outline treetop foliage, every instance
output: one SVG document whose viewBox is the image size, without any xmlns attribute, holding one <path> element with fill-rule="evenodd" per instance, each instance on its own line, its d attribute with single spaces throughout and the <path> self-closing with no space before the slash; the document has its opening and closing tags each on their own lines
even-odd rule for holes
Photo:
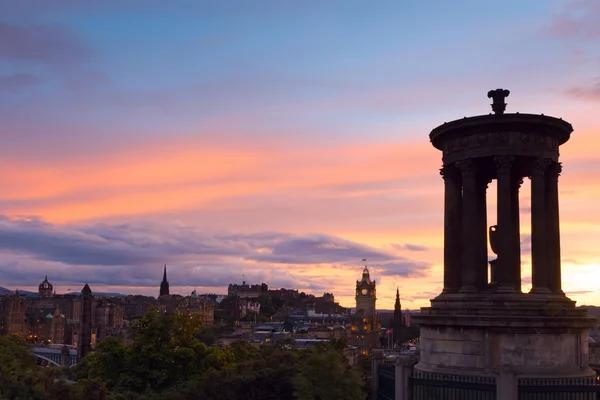
<svg viewBox="0 0 600 400">
<path fill-rule="evenodd" d="M 134 324 L 127 339 L 109 337 L 98 344 L 96 350 L 74 367 L 61 370 L 56 368 L 38 368 L 34 357 L 23 341 L 11 336 L 0 336 L 0 399 L 122 400 L 151 399 L 179 400 L 196 399 L 231 400 L 270 400 L 283 399 L 358 400 L 365 399 L 364 380 L 359 371 L 350 366 L 342 351 L 345 347 L 344 341 L 335 341 L 331 344 L 318 346 L 311 350 L 293 350 L 284 342 L 271 346 L 255 347 L 248 343 L 239 341 L 227 346 L 207 346 L 202 340 L 202 319 L 194 315 L 166 315 L 152 308 L 145 316 Z"/>
</svg>

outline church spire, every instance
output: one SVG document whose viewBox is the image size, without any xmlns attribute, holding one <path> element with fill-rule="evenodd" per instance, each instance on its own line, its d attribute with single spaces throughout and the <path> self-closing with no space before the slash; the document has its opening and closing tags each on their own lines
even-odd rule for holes
<svg viewBox="0 0 600 400">
<path fill-rule="evenodd" d="M 160 289 L 159 296 L 169 295 L 169 283 L 167 279 L 167 275 L 166 264 L 164 266 L 163 279 L 160 285 Z"/>
<path fill-rule="evenodd" d="M 401 306 L 399 292 L 399 288 L 397 287 L 396 297 L 395 301 L 394 310 L 394 314 L 399 313 L 401 313 Z"/>
<path fill-rule="evenodd" d="M 399 291 L 399 288 L 397 287 L 396 297 L 395 301 L 393 317 L 394 337 L 400 339 L 402 330 L 405 325 L 401 307 Z"/>
</svg>

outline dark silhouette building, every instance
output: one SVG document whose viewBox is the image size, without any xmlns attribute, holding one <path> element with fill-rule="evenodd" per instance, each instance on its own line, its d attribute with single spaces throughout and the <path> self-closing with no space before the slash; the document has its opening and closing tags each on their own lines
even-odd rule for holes
<svg viewBox="0 0 600 400">
<path fill-rule="evenodd" d="M 175 311 L 178 299 L 182 297 L 178 295 L 171 295 L 169 289 L 169 283 L 167 277 L 166 264 L 164 267 L 163 278 L 161 282 L 158 300 L 158 310 L 163 313 L 173 314 Z"/>
<path fill-rule="evenodd" d="M 394 308 L 394 319 L 396 320 L 400 319 L 401 320 L 402 313 L 401 310 L 401 305 L 399 293 L 399 288 L 397 288 L 397 290 Z"/>
<path fill-rule="evenodd" d="M 164 267 L 163 279 L 160 285 L 160 289 L 159 296 L 168 296 L 169 294 L 169 283 L 167 279 L 166 263 Z"/>
<path fill-rule="evenodd" d="M 78 352 L 79 360 L 83 358 L 91 351 L 92 317 L 92 292 L 87 283 L 86 283 L 81 292 L 81 311 L 80 336 L 78 346 Z"/>
<path fill-rule="evenodd" d="M 46 274 L 44 281 L 40 284 L 38 288 L 40 297 L 52 297 L 53 293 L 53 286 L 48 280 L 48 278 Z"/>
<path fill-rule="evenodd" d="M 47 276 L 39 286 L 39 295 L 17 293 L 9 296 L 0 296 L 0 333 L 9 333 L 20 336 L 32 343 L 44 343 L 73 345 L 78 346 L 81 338 L 82 305 L 83 301 L 81 293 L 56 294 L 52 285 Z M 103 297 L 99 299 L 93 296 L 91 303 L 91 345 L 107 336 L 117 327 L 122 326 L 125 318 L 124 311 L 124 299 Z"/>
<path fill-rule="evenodd" d="M 400 298 L 399 293 L 399 289 L 397 288 L 392 324 L 393 338 L 394 343 L 400 344 L 406 339 L 405 337 L 406 325 L 404 321 L 404 316 L 402 312 Z"/>
</svg>

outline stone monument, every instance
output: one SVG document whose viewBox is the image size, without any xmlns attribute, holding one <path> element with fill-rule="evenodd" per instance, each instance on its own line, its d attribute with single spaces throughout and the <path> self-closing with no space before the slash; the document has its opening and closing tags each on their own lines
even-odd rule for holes
<svg viewBox="0 0 600 400">
<path fill-rule="evenodd" d="M 91 351 L 92 315 L 92 292 L 88 284 L 86 283 L 81 292 L 82 306 L 80 324 L 80 336 L 78 346 L 78 356 L 79 360 L 83 359 Z"/>
<path fill-rule="evenodd" d="M 421 360 L 415 367 L 415 371 L 497 377 L 509 371 L 514 378 L 594 378 L 596 373 L 588 366 L 588 329 L 595 325 L 596 320 L 587 316 L 586 310 L 575 308 L 575 302 L 566 297 L 561 288 L 561 264 L 559 218 L 558 180 L 561 170 L 558 147 L 569 140 L 573 127 L 562 119 L 541 115 L 505 113 L 508 90 L 498 89 L 487 93 L 493 100 L 493 114 L 464 118 L 440 125 L 429 134 L 432 145 L 443 152 L 443 166 L 440 172 L 444 180 L 444 289 L 416 319 L 421 328 Z M 532 289 L 528 294 L 521 291 L 521 260 L 519 206 L 519 190 L 525 176 L 531 179 L 531 195 Z M 497 183 L 497 226 L 487 227 L 486 196 L 488 184 L 495 179 Z M 488 231 L 492 250 L 498 257 L 490 263 L 488 274 Z"/>
</svg>

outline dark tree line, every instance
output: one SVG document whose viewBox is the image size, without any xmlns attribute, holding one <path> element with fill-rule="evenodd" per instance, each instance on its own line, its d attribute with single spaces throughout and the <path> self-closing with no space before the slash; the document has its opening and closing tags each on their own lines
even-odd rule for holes
<svg viewBox="0 0 600 400">
<path fill-rule="evenodd" d="M 202 340 L 202 324 L 199 317 L 186 315 L 164 315 L 153 309 L 133 325 L 128 339 L 108 338 L 98 344 L 95 353 L 89 355 L 75 367 L 63 369 L 37 367 L 35 358 L 23 341 L 11 336 L 0 336 L 0 399 L 120 400 L 153 399 L 179 400 L 194 399 L 237 400 L 315 399 L 326 400 L 354 400 L 365 399 L 364 380 L 359 371 L 351 366 L 342 352 L 343 344 L 336 342 L 309 350 L 291 350 L 285 344 L 256 348 L 244 342 L 236 342 L 229 346 L 207 346 Z"/>
</svg>

